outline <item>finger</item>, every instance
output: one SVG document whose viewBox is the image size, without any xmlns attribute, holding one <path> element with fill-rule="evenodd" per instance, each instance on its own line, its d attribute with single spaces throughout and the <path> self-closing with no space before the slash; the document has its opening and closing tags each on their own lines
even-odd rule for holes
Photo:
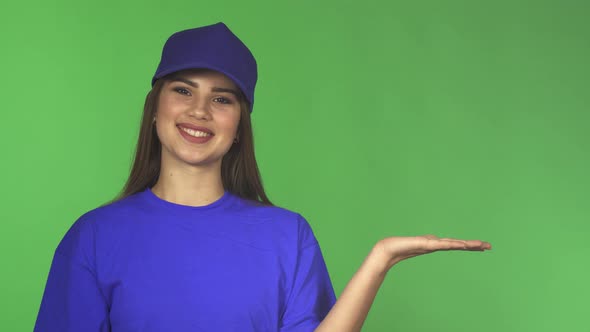
<svg viewBox="0 0 590 332">
<path fill-rule="evenodd" d="M 450 243 L 454 243 L 455 245 L 450 246 L 451 248 L 456 249 L 460 249 L 462 248 L 457 248 L 458 244 L 459 243 L 463 244 L 465 250 L 477 250 L 482 251 L 487 249 L 491 249 L 491 244 L 488 244 L 490 243 L 479 240 L 463 240 L 451 238 L 441 238 L 440 241 L 446 241 Z"/>
<path fill-rule="evenodd" d="M 440 250 L 444 250 L 464 248 L 466 246 L 463 244 L 458 245 L 458 242 L 456 241 L 443 240 L 438 238 L 426 238 L 424 242 L 421 244 L 421 248 L 429 252 Z"/>
<path fill-rule="evenodd" d="M 488 242 L 482 241 L 481 247 L 485 250 L 491 250 L 492 248 L 491 244 Z"/>
<path fill-rule="evenodd" d="M 451 239 L 440 239 L 433 243 L 433 244 L 437 246 L 437 250 L 459 250 L 463 249 L 464 250 L 469 248 L 469 246 L 464 242 L 466 241 Z"/>
<path fill-rule="evenodd" d="M 491 249 L 491 244 L 487 242 L 479 240 L 465 240 L 465 242 L 468 247 L 469 248 L 485 250 L 486 249 Z"/>
<path fill-rule="evenodd" d="M 491 245 L 487 242 L 479 240 L 465 240 L 453 238 L 440 238 L 440 240 L 459 241 L 461 241 L 465 243 L 466 245 L 471 246 L 489 246 L 491 249 Z"/>
</svg>

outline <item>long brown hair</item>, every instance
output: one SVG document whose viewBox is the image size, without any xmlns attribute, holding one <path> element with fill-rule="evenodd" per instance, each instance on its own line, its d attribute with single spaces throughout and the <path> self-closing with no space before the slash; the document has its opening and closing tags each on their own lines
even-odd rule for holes
<svg viewBox="0 0 590 332">
<path fill-rule="evenodd" d="M 232 145 L 230 149 L 222 158 L 221 173 L 224 190 L 246 199 L 256 201 L 265 205 L 273 205 L 265 194 L 254 151 L 254 142 L 249 107 L 244 95 L 240 99 L 241 114 L 238 129 L 238 142 Z M 163 85 L 176 73 L 172 73 L 157 80 L 146 96 L 139 134 L 133 164 L 128 178 L 121 192 L 111 201 L 105 204 L 109 204 L 144 190 L 155 185 L 159 177 L 161 160 L 161 143 L 158 137 L 153 119 L 156 113 L 160 95 Z"/>
</svg>

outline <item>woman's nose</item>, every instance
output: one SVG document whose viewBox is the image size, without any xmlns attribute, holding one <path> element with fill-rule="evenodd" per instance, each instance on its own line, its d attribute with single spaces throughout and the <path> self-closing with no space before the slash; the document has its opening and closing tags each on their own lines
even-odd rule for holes
<svg viewBox="0 0 590 332">
<path fill-rule="evenodd" d="M 210 112 L 209 108 L 210 106 L 207 102 L 206 100 L 202 99 L 198 101 L 191 107 L 190 112 L 188 113 L 195 117 L 202 119 L 206 119 L 210 117 Z"/>
</svg>

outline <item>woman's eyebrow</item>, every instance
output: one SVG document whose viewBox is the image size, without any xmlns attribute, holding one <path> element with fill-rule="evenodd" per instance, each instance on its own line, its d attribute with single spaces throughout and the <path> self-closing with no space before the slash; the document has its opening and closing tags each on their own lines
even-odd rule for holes
<svg viewBox="0 0 590 332">
<path fill-rule="evenodd" d="M 233 89 L 220 87 L 213 87 L 210 91 L 217 92 L 225 92 L 232 93 L 235 97 L 239 99 L 241 94 L 237 91 Z M 170 80 L 171 82 L 178 81 L 185 83 L 193 87 L 198 88 L 198 83 L 189 80 L 183 77 L 175 77 Z"/>
</svg>

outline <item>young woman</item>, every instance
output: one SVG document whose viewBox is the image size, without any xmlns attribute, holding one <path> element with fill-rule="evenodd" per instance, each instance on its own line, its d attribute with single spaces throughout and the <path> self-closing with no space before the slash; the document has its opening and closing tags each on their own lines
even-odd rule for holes
<svg viewBox="0 0 590 332">
<path fill-rule="evenodd" d="M 412 237 L 388 237 L 377 242 L 338 299 L 335 295 L 320 247 L 307 221 L 297 213 L 272 205 L 264 191 L 255 159 L 250 117 L 254 103 L 254 89 L 257 78 L 257 64 L 250 51 L 223 23 L 176 32 L 166 41 L 159 66 L 152 80 L 152 89 L 147 96 L 132 170 L 122 193 L 117 199 L 82 215 L 71 227 L 56 248 L 34 331 L 111 331 L 115 332 L 152 331 L 359 331 L 387 271 L 400 260 L 439 250 L 491 250 L 490 243 L 477 240 L 442 239 L 431 235 Z"/>
</svg>

